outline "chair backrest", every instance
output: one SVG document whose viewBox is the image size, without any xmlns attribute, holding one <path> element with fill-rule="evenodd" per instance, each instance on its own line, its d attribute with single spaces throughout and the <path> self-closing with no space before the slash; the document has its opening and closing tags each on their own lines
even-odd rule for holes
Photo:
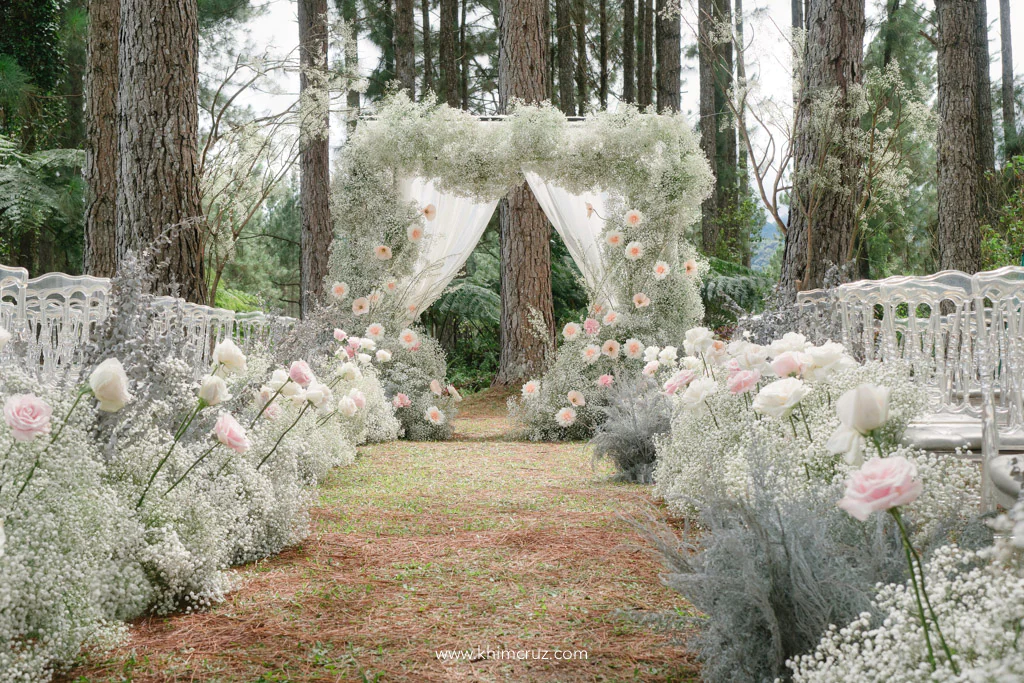
<svg viewBox="0 0 1024 683">
<path fill-rule="evenodd" d="M 1024 428 L 1024 344 L 1024 267 L 1008 266 L 997 270 L 977 273 L 972 278 L 975 313 L 975 330 L 979 344 L 978 367 L 982 393 L 992 400 L 997 416 L 1005 419 L 1011 427 Z"/>
</svg>

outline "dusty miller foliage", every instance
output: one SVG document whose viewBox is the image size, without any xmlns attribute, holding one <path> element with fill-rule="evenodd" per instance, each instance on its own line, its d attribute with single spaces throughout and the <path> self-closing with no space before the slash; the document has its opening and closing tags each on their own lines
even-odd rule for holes
<svg viewBox="0 0 1024 683">
<path fill-rule="evenodd" d="M 712 497 L 700 505 L 700 539 L 693 544 L 682 542 L 665 524 L 646 523 L 647 534 L 663 558 L 667 571 L 661 579 L 707 616 L 698 621 L 699 634 L 695 642 L 702 664 L 702 679 L 709 681 L 771 681 L 787 675 L 785 664 L 789 658 L 813 650 L 830 624 L 843 624 L 871 608 L 877 582 L 904 581 L 907 568 L 896 527 L 886 516 L 877 515 L 864 525 L 834 506 L 841 493 L 834 487 L 805 491 L 795 497 L 785 492 L 766 469 L 759 470 L 747 498 Z"/>
<path fill-rule="evenodd" d="M 600 409 L 605 415 L 605 419 L 591 441 L 595 462 L 604 459 L 612 460 L 617 470 L 619 479 L 646 484 L 653 483 L 653 473 L 656 456 L 656 437 L 669 431 L 671 424 L 671 409 L 667 399 L 656 382 L 650 378 L 642 377 L 635 380 L 624 380 L 610 391 L 607 396 L 608 404 Z"/>
<path fill-rule="evenodd" d="M 828 341 L 841 341 L 842 330 L 837 307 L 831 305 L 811 311 L 801 309 L 796 305 L 797 291 L 792 287 L 779 283 L 765 300 L 763 313 L 740 317 L 737 324 L 737 335 L 748 337 L 753 343 L 768 344 L 774 340 L 782 338 L 785 333 L 796 331 L 802 333 L 813 343 L 818 344 Z M 840 267 L 833 265 L 825 272 L 823 289 L 830 300 L 837 286 L 851 280 L 849 267 Z"/>
</svg>

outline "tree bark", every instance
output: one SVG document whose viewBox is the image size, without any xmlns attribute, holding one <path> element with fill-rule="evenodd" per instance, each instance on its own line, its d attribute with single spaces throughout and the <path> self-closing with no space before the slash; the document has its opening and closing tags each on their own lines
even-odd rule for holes
<svg viewBox="0 0 1024 683">
<path fill-rule="evenodd" d="M 359 61 L 358 50 L 359 30 L 358 11 L 356 0 L 336 0 L 345 23 L 351 28 L 352 40 L 345 45 L 344 60 L 347 72 L 354 74 L 358 73 Z M 352 89 L 347 91 L 346 95 L 347 117 L 347 133 L 354 133 L 360 112 L 361 104 L 360 91 Z"/>
<path fill-rule="evenodd" d="M 586 36 L 586 9 L 585 0 L 575 0 L 575 21 L 577 49 L 576 70 L 577 100 L 577 110 L 579 115 L 584 115 L 589 105 L 589 85 L 588 81 L 589 75 Z"/>
<path fill-rule="evenodd" d="M 421 14 L 422 20 L 423 69 L 423 85 L 421 99 L 425 99 L 429 93 L 434 92 L 433 71 L 432 46 L 430 24 L 430 16 L 429 12 L 430 4 L 430 0 L 422 0 L 422 10 Z"/>
<path fill-rule="evenodd" d="M 735 58 L 736 76 L 738 87 L 742 89 L 746 88 L 744 28 L 743 5 L 743 0 L 734 0 L 734 6 L 736 41 Z M 739 143 L 738 148 L 737 172 L 739 183 L 739 188 L 741 195 L 746 196 L 749 182 L 746 145 Z M 745 107 L 740 106 L 738 115 L 740 119 L 737 123 L 737 130 L 742 131 L 746 129 L 745 114 Z M 745 253 L 746 260 L 749 261 L 749 249 Z"/>
<path fill-rule="evenodd" d="M 698 0 L 698 49 L 699 71 L 699 119 L 701 148 L 716 179 L 711 193 L 702 203 L 701 226 L 702 247 L 705 254 L 714 255 L 717 249 L 718 236 L 717 213 L 717 157 L 716 142 L 715 79 L 714 75 L 715 63 L 715 52 L 713 46 L 713 0 Z"/>
<path fill-rule="evenodd" d="M 792 28 L 803 30 L 804 28 L 804 0 L 791 0 L 791 24 Z"/>
<path fill-rule="evenodd" d="M 680 98 L 681 64 L 681 17 L 679 0 L 657 0 L 657 109 L 658 113 L 679 111 L 681 103 Z"/>
<path fill-rule="evenodd" d="M 640 0 L 643 4 L 643 9 L 641 25 L 642 39 L 642 55 L 640 61 L 640 68 L 637 79 L 638 95 L 638 104 L 642 107 L 647 107 L 653 104 L 653 85 L 652 80 L 654 65 L 654 7 L 653 0 Z"/>
<path fill-rule="evenodd" d="M 811 117 L 811 104 L 814 97 L 838 90 L 841 99 L 837 119 L 843 127 L 860 125 L 846 107 L 850 89 L 861 82 L 865 20 L 864 0 L 811 0 L 807 20 L 809 28 L 804 50 L 804 62 L 795 130 L 794 150 L 795 180 L 782 267 L 782 285 L 797 291 L 821 287 L 829 266 L 845 264 L 855 229 L 854 193 L 812 180 L 823 159 L 838 155 L 840 188 L 855 188 L 860 161 L 850 148 L 836 147 L 835 131 L 817 133 Z"/>
<path fill-rule="evenodd" d="M 991 83 L 990 70 L 991 62 L 989 50 L 988 33 L 987 6 L 986 0 L 976 0 L 975 64 L 978 84 L 976 105 L 978 112 L 978 150 L 979 172 L 984 181 L 984 173 L 994 171 L 995 167 L 994 123 L 991 102 Z"/>
<path fill-rule="evenodd" d="M 501 286 L 500 366 L 494 381 L 496 385 L 510 385 L 542 372 L 545 367 L 548 353 L 554 344 L 554 324 L 550 261 L 550 228 L 543 211 L 524 182 L 512 190 L 500 206 Z M 500 0 L 499 25 L 499 105 L 503 113 L 512 99 L 517 97 L 530 104 L 542 101 L 545 96 L 546 53 L 547 39 L 544 28 L 547 5 L 546 0 Z M 535 314 L 540 316 L 547 329 L 547 336 L 540 340 L 531 328 L 530 318 Z"/>
<path fill-rule="evenodd" d="M 575 48 L 570 8 L 570 3 L 574 0 L 555 0 L 555 27 L 556 49 L 558 56 L 558 99 L 559 109 L 567 116 L 574 116 L 576 112 L 574 89 L 574 56 Z"/>
<path fill-rule="evenodd" d="M 119 261 L 130 251 L 138 252 L 149 247 L 167 228 L 173 228 L 168 241 L 156 254 L 156 263 L 166 263 L 166 276 L 156 280 L 156 294 L 169 294 L 172 290 L 171 280 L 177 283 L 180 297 L 205 305 L 207 297 L 200 231 L 202 212 L 197 161 L 198 119 L 198 22 L 196 1 L 122 0 L 120 10 L 119 47 L 117 210 L 117 250 Z"/>
<path fill-rule="evenodd" d="M 384 60 L 385 72 L 390 76 L 394 76 L 396 67 L 395 62 L 396 53 L 395 38 L 395 15 L 392 5 L 393 0 L 381 0 L 382 12 L 382 18 L 384 26 L 385 41 L 384 50 Z"/>
<path fill-rule="evenodd" d="M 300 239 L 301 263 L 301 313 L 304 318 L 310 313 L 315 302 L 320 299 L 324 291 L 324 280 L 328 272 L 328 261 L 333 237 L 329 209 L 329 118 L 326 110 L 319 120 L 311 120 L 307 117 L 302 118 L 300 157 L 301 234 Z M 300 63 L 301 67 L 300 92 L 304 95 L 311 86 L 306 70 L 311 68 L 326 69 L 328 56 L 327 0 L 298 0 Z"/>
<path fill-rule="evenodd" d="M 607 4 L 607 0 L 599 0 L 599 7 L 599 98 L 600 106 L 602 110 L 607 109 L 609 80 L 608 27 Z"/>
<path fill-rule="evenodd" d="M 1021 151 L 1016 126 L 1016 120 L 1014 108 L 1014 83 L 1010 0 L 1000 0 L 1001 71 L 1001 95 L 1004 141 L 1004 160 L 1008 161 Z"/>
<path fill-rule="evenodd" d="M 623 0 L 622 57 L 623 80 L 622 99 L 628 103 L 633 103 L 636 99 L 635 74 L 636 69 L 635 62 L 635 0 Z"/>
<path fill-rule="evenodd" d="M 976 58 L 976 0 L 938 0 L 935 5 L 938 18 L 938 47 L 937 51 L 938 85 L 937 107 L 939 119 L 937 158 L 938 231 L 939 263 L 942 269 L 955 269 L 973 273 L 980 268 L 980 232 L 979 228 L 977 128 L 978 124 Z"/>
<path fill-rule="evenodd" d="M 440 62 L 441 96 L 450 107 L 458 108 L 462 102 L 459 93 L 459 77 L 456 56 L 456 38 L 458 27 L 458 0 L 440 0 L 439 56 Z"/>
<path fill-rule="evenodd" d="M 462 0 L 461 9 L 460 37 L 461 63 L 461 68 L 460 70 L 461 80 L 462 109 L 469 110 L 469 52 L 466 34 L 467 28 L 467 8 L 468 0 Z"/>
<path fill-rule="evenodd" d="M 414 37 L 415 29 L 413 0 L 395 0 L 395 46 L 396 78 L 399 82 L 402 89 L 408 90 L 409 99 L 415 99 L 415 44 Z"/>
<path fill-rule="evenodd" d="M 83 257 L 84 272 L 99 277 L 112 277 L 116 274 L 117 254 L 117 205 L 118 121 L 117 117 L 120 8 L 119 0 L 90 0 L 86 84 L 86 116 L 87 138 L 84 174 L 86 183 L 85 242 Z"/>
</svg>

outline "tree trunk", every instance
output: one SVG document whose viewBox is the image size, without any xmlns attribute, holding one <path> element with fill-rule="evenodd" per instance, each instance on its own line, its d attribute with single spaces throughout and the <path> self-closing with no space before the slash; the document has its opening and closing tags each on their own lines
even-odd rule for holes
<svg viewBox="0 0 1024 683">
<path fill-rule="evenodd" d="M 440 62 L 441 96 L 450 107 L 459 108 L 461 101 L 459 94 L 459 80 L 456 56 L 456 38 L 458 27 L 458 0 L 440 0 L 439 58 Z"/>
<path fill-rule="evenodd" d="M 384 26 L 385 39 L 384 54 L 384 60 L 385 72 L 390 76 L 395 76 L 395 15 L 393 11 L 392 4 L 393 0 L 382 0 L 382 18 Z"/>
<path fill-rule="evenodd" d="M 469 68 L 470 60 L 466 34 L 467 28 L 467 8 L 468 0 L 462 0 L 461 9 L 460 38 L 461 70 L 460 68 L 461 82 L 462 108 L 469 111 Z"/>
<path fill-rule="evenodd" d="M 554 324 L 550 261 L 550 228 L 543 211 L 524 182 L 514 189 L 500 205 L 501 285 L 500 367 L 495 379 L 495 385 L 510 385 L 544 371 L 548 353 L 554 344 Z M 500 108 L 503 113 L 514 97 L 531 104 L 543 100 L 545 95 L 546 51 L 547 38 L 544 29 L 546 0 L 500 0 L 499 25 L 499 84 Z M 547 329 L 545 338 L 539 339 L 531 328 L 530 319 L 539 314 Z"/>
<path fill-rule="evenodd" d="M 653 91 L 652 74 L 654 66 L 654 9 L 653 0 L 640 0 L 643 4 L 643 11 L 641 21 L 642 43 L 642 52 L 637 80 L 638 94 L 638 104 L 642 107 L 647 107 L 653 104 Z"/>
<path fill-rule="evenodd" d="M 633 103 L 636 99 L 635 76 L 635 25 L 634 21 L 635 13 L 635 0 L 623 0 L 622 60 L 623 78 L 622 100 L 628 103 Z"/>
<path fill-rule="evenodd" d="M 414 37 L 415 29 L 413 0 L 395 0 L 395 46 L 396 78 L 399 82 L 402 89 L 407 90 L 410 99 L 415 99 L 415 44 Z"/>
<path fill-rule="evenodd" d="M 558 58 L 558 100 L 559 108 L 567 117 L 576 115 L 575 97 L 573 85 L 574 73 L 574 54 L 575 50 L 570 8 L 570 4 L 574 0 L 555 0 L 555 33 Z"/>
<path fill-rule="evenodd" d="M 602 110 L 607 109 L 608 97 L 609 76 L 608 63 L 609 56 L 608 51 L 608 29 L 607 0 L 600 0 L 599 5 L 599 96 L 600 106 Z"/>
<path fill-rule="evenodd" d="M 358 73 L 359 61 L 358 50 L 359 30 L 357 0 L 336 0 L 345 23 L 351 28 L 352 40 L 345 44 L 344 59 L 346 71 L 353 74 Z M 347 130 L 349 134 L 353 133 L 357 124 L 361 106 L 360 91 L 352 89 L 347 91 L 346 95 L 347 117 Z"/>
<path fill-rule="evenodd" d="M 576 69 L 577 99 L 577 110 L 579 115 L 584 115 L 589 105 L 589 85 L 588 81 L 589 75 L 586 38 L 586 9 L 585 0 L 575 0 L 575 19 L 577 50 Z"/>
<path fill-rule="evenodd" d="M 977 98 L 976 54 L 974 45 L 976 34 L 976 0 L 938 0 L 936 4 L 938 19 L 938 47 L 937 51 L 938 85 L 937 108 L 939 119 L 937 155 L 938 183 L 938 242 L 940 268 L 961 270 L 972 274 L 980 268 L 980 239 L 978 201 Z"/>
<path fill-rule="evenodd" d="M 119 68 L 118 108 L 117 247 L 119 262 L 130 251 L 139 252 L 149 247 L 167 228 L 173 228 L 166 245 L 155 254 L 157 263 L 166 263 L 166 276 L 157 280 L 156 293 L 165 295 L 172 291 L 171 281 L 177 282 L 179 295 L 190 301 L 206 304 L 207 296 L 200 231 L 202 212 L 197 161 L 198 119 L 198 24 L 196 0 L 182 0 L 172 3 L 161 0 L 121 0 L 118 58 Z"/>
<path fill-rule="evenodd" d="M 804 28 L 804 0 L 791 0 L 791 28 L 803 30 Z"/>
<path fill-rule="evenodd" d="M 782 285 L 797 291 L 821 287 L 829 265 L 844 265 L 855 229 L 854 193 L 812 180 L 823 158 L 839 156 L 839 188 L 855 188 L 860 162 L 851 149 L 835 149 L 836 139 L 816 131 L 811 118 L 811 103 L 814 97 L 839 89 L 841 106 L 836 118 L 844 126 L 855 127 L 860 124 L 846 109 L 850 89 L 861 82 L 865 13 L 864 0 L 812 0 L 807 18 L 809 28 L 804 50 L 804 62 L 795 130 L 794 151 L 795 181 L 782 267 Z"/>
<path fill-rule="evenodd" d="M 701 136 L 700 140 L 701 148 L 716 179 L 718 174 L 717 167 L 715 93 L 716 89 L 714 77 L 715 61 L 715 52 L 713 46 L 714 23 L 713 12 L 713 0 L 698 0 L 698 49 L 699 71 L 699 120 Z M 715 255 L 718 239 L 716 181 L 711 194 L 702 202 L 701 227 L 702 247 L 705 254 Z"/>
<path fill-rule="evenodd" d="M 324 280 L 328 272 L 328 260 L 333 237 L 329 209 L 329 118 L 326 110 L 319 120 L 302 119 L 300 158 L 301 235 L 300 240 L 301 262 L 301 313 L 304 318 L 311 312 L 314 303 L 321 298 L 324 290 Z M 311 68 L 326 69 L 328 56 L 327 0 L 298 0 L 300 63 L 302 70 L 300 78 L 300 92 L 304 94 L 311 85 L 306 70 Z"/>
<path fill-rule="evenodd" d="M 679 0 L 657 0 L 657 109 L 658 113 L 680 111 L 681 54 L 681 17 Z"/>
<path fill-rule="evenodd" d="M 430 0 L 422 0 L 422 33 L 423 55 L 423 85 L 421 99 L 425 99 L 428 94 L 434 92 L 432 51 L 429 6 L 430 8 Z"/>
<path fill-rule="evenodd" d="M 84 173 L 86 183 L 85 242 L 83 257 L 84 272 L 99 277 L 113 277 L 116 271 L 117 257 L 117 174 L 118 152 L 117 136 L 118 58 L 118 38 L 120 22 L 120 0 L 90 0 L 87 60 L 86 107 L 87 140 Z"/>
<path fill-rule="evenodd" d="M 1002 83 L 1001 88 L 1002 110 L 1004 141 L 1004 160 L 1008 161 L 1015 155 L 1020 153 L 1014 108 L 1014 82 L 1012 48 L 1012 39 L 1010 9 L 1010 0 L 1000 0 L 1000 19 Z"/>
<path fill-rule="evenodd" d="M 734 0 L 734 8 L 736 39 L 735 62 L 737 84 L 740 89 L 746 89 L 745 58 L 744 27 L 743 7 L 742 0 Z M 746 145 L 739 143 L 738 148 L 737 172 L 739 183 L 739 188 L 741 195 L 746 196 L 749 182 Z M 745 109 L 741 101 L 738 114 L 740 119 L 737 123 L 737 131 L 746 130 Z M 749 251 L 746 255 L 749 261 Z"/>
</svg>

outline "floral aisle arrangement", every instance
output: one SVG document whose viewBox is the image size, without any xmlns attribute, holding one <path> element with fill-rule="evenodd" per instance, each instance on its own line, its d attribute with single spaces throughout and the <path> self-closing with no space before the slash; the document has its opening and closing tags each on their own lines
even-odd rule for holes
<svg viewBox="0 0 1024 683">
<path fill-rule="evenodd" d="M 992 544 L 991 531 L 975 519 L 980 485 L 978 468 L 958 454 L 930 454 L 900 444 L 905 425 L 923 410 L 926 399 L 907 368 L 897 363 L 857 364 L 835 343 L 810 344 L 801 334 L 788 333 L 764 347 L 742 338 L 727 344 L 702 327 L 686 332 L 684 359 L 656 370 L 663 390 L 674 403 L 671 432 L 659 440 L 654 489 L 676 513 L 698 517 L 705 529 L 695 547 L 678 545 L 678 540 L 660 533 L 657 539 L 670 569 L 665 581 L 707 613 L 698 638 L 706 680 L 768 679 L 793 675 L 798 680 L 1011 680 L 1019 676 L 1021 620 L 1024 616 L 1024 581 L 1014 543 L 1024 547 L 1024 528 L 1016 510 L 995 525 L 1013 539 Z"/>
<path fill-rule="evenodd" d="M 0 425 L 0 680 L 44 680 L 55 670 L 70 662 L 83 644 L 119 636 L 124 621 L 142 614 L 201 609 L 221 599 L 232 583 L 227 567 L 271 555 L 303 538 L 308 531 L 309 490 L 331 467 L 351 462 L 362 425 L 358 420 L 367 400 L 358 379 L 347 379 L 341 363 L 317 373 L 302 359 L 278 367 L 265 352 L 243 353 L 230 339 L 217 344 L 209 372 L 196 382 L 192 369 L 175 352 L 183 346 L 180 331 L 161 324 L 137 274 L 115 280 L 111 315 L 86 357 L 81 376 L 61 377 L 43 384 L 29 369 L 0 365 L 0 399 L 5 424 Z"/>
</svg>

